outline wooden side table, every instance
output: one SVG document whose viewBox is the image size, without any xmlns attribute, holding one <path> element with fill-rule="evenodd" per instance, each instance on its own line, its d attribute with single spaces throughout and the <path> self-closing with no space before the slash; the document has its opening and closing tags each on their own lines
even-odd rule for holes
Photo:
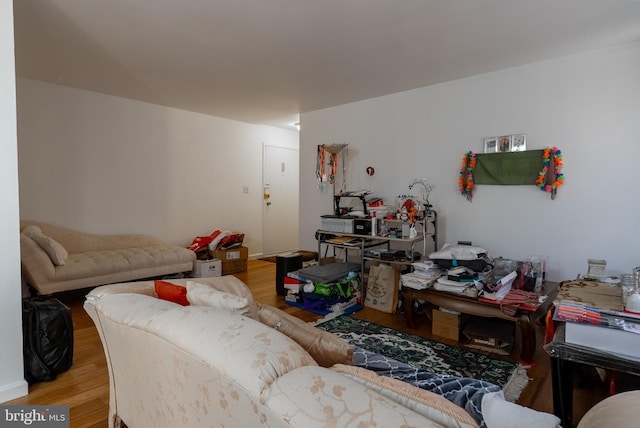
<svg viewBox="0 0 640 428">
<path fill-rule="evenodd" d="M 417 328 L 414 311 L 414 302 L 419 299 L 437 306 L 467 314 L 488 318 L 494 317 L 515 322 L 517 326 L 516 342 L 520 338 L 520 361 L 524 364 L 532 364 L 536 346 L 535 321 L 539 318 L 544 317 L 555 298 L 558 290 L 558 283 L 552 282 L 544 282 L 541 295 L 546 295 L 547 299 L 536 308 L 518 308 L 514 316 L 507 315 L 501 311 L 499 304 L 484 301 L 465 295 L 436 290 L 432 288 L 420 290 L 405 288 L 403 306 L 407 325 L 412 328 Z"/>
<path fill-rule="evenodd" d="M 559 321 L 553 340 L 544 347 L 551 357 L 551 370 L 554 414 L 560 418 L 563 427 L 570 428 L 574 426 L 573 411 L 574 373 L 582 366 L 591 366 L 623 373 L 631 376 L 640 378 L 640 361 L 631 360 L 619 355 L 608 353 L 592 348 L 565 342 L 565 324 Z M 580 280 L 568 280 L 562 282 L 556 297 L 556 303 L 565 300 L 584 304 L 602 310 L 623 311 L 622 293 L 619 286 L 596 281 Z"/>
<path fill-rule="evenodd" d="M 581 365 L 596 367 L 623 373 L 640 378 L 640 361 L 636 361 L 617 355 L 603 352 L 596 349 L 567 343 L 565 341 L 565 323 L 560 323 L 556 330 L 553 340 L 544 347 L 551 357 L 551 370 L 554 414 L 560 418 L 563 427 L 571 428 L 575 425 L 573 421 L 573 406 L 574 374 Z"/>
</svg>

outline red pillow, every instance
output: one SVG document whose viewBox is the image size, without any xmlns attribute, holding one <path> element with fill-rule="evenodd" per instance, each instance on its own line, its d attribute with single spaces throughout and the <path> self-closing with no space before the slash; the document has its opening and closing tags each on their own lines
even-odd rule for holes
<svg viewBox="0 0 640 428">
<path fill-rule="evenodd" d="M 156 293 L 158 298 L 176 303 L 184 306 L 188 306 L 190 304 L 186 297 L 187 293 L 186 287 L 168 282 L 160 280 L 155 280 L 154 283 Z"/>
</svg>

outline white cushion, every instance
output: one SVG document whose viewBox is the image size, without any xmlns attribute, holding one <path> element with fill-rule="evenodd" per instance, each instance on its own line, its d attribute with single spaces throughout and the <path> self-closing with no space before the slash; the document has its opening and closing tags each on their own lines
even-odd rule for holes
<svg viewBox="0 0 640 428">
<path fill-rule="evenodd" d="M 246 297 L 242 297 L 229 293 L 217 290 L 210 285 L 200 283 L 193 281 L 186 281 L 187 294 L 186 297 L 190 304 L 196 306 L 206 306 L 210 307 L 238 313 L 246 316 L 250 316 L 250 301 Z"/>
<path fill-rule="evenodd" d="M 52 238 L 43 234 L 40 228 L 34 225 L 29 225 L 23 229 L 22 233 L 36 242 L 48 255 L 54 265 L 59 266 L 63 266 L 69 255 L 66 249 L 59 243 Z"/>
<path fill-rule="evenodd" d="M 490 393 L 483 395 L 481 406 L 482 414 L 488 428 L 561 428 L 559 418 L 553 414 L 537 411 L 505 400 L 502 390 L 498 392 Z"/>
</svg>

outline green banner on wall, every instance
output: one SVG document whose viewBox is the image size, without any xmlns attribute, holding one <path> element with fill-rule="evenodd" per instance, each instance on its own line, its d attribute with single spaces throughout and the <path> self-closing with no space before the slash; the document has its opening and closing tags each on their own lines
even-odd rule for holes
<svg viewBox="0 0 640 428">
<path fill-rule="evenodd" d="M 540 172 L 543 167 L 543 150 L 528 150 L 520 152 L 492 153 L 476 154 L 477 164 L 473 171 L 473 180 L 475 184 L 502 185 L 528 185 L 535 184 Z"/>
</svg>

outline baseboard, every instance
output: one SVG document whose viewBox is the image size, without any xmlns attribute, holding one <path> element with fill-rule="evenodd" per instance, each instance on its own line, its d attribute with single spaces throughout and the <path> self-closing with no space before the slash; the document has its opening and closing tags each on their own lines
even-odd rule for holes
<svg viewBox="0 0 640 428">
<path fill-rule="evenodd" d="M 0 385 L 0 403 L 2 403 L 16 399 L 28 395 L 28 383 L 24 380 L 20 381 L 2 385 Z"/>
</svg>

